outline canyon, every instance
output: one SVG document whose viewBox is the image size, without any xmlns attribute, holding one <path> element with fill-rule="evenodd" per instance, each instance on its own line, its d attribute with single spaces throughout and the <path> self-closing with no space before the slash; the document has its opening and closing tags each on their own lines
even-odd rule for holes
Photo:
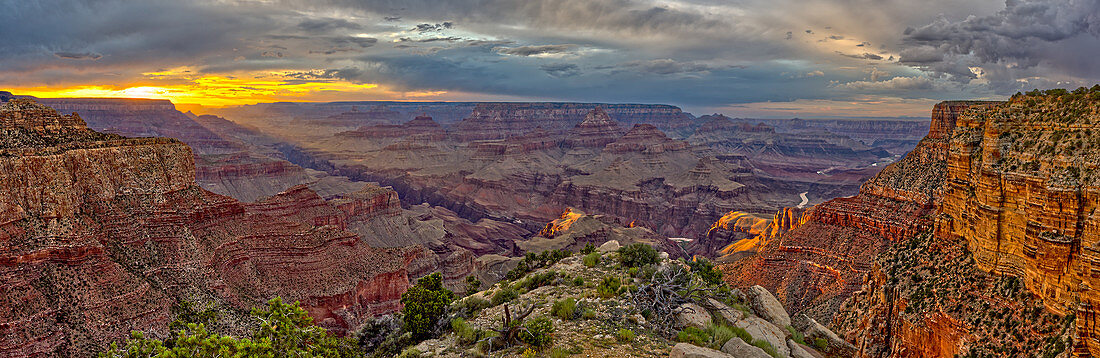
<svg viewBox="0 0 1100 358">
<path fill-rule="evenodd" d="M 767 217 L 782 207 L 798 205 L 804 192 L 810 204 L 854 193 L 861 182 L 899 154 L 827 131 L 829 126 L 872 137 L 884 124 L 853 119 L 845 127 L 836 120 L 799 120 L 803 125 L 786 125 L 781 131 L 762 123 L 754 133 L 735 124 L 754 121 L 713 116 L 695 117 L 668 105 L 557 103 L 450 103 L 446 103 L 338 102 L 323 104 L 263 104 L 215 109 L 216 114 L 284 141 L 277 147 L 286 159 L 304 167 L 355 180 L 377 182 L 395 189 L 406 205 L 426 204 L 443 207 L 471 220 L 486 219 L 514 223 L 534 232 L 570 208 L 616 218 L 620 224 L 634 223 L 670 237 L 703 237 L 711 225 L 729 211 L 737 210 Z M 912 122 L 905 122 L 876 140 L 917 140 L 921 134 L 911 134 Z M 384 111 L 387 116 L 353 114 Z"/>
<path fill-rule="evenodd" d="M 233 328 L 243 311 L 273 296 L 300 301 L 322 327 L 338 330 L 353 327 L 375 315 L 396 309 L 409 281 L 409 271 L 422 253 L 415 247 L 392 249 L 372 248 L 353 232 L 343 230 L 329 218 L 331 213 L 301 211 L 293 218 L 280 212 L 272 202 L 255 206 L 204 190 L 196 184 L 192 150 L 179 140 L 162 138 L 130 138 L 88 130 L 80 115 L 63 115 L 30 99 L 13 99 L 0 106 L 0 128 L 5 136 L 0 155 L 0 242 L 4 243 L 0 259 L 0 274 L 6 283 L 1 292 L 0 355 L 17 357 L 47 355 L 90 356 L 136 329 L 162 335 L 172 314 L 170 308 L 180 299 L 196 300 L 225 308 L 222 323 Z M 290 206 L 308 205 L 295 198 L 286 198 Z"/>
<path fill-rule="evenodd" d="M 39 99 L 40 103 L 78 114 L 60 115 L 32 100 L 6 95 L 3 113 L 6 205 L 0 211 L 8 250 L 0 262 L 13 286 L 5 290 L 4 336 L 0 351 L 12 355 L 57 354 L 75 356 L 98 349 L 134 329 L 160 334 L 177 300 L 189 299 L 237 311 L 275 295 L 301 302 L 321 326 L 343 334 L 374 316 L 398 310 L 400 295 L 414 279 L 439 270 L 447 288 L 462 293 L 468 275 L 490 284 L 501 280 L 526 254 L 561 249 L 574 251 L 611 240 L 649 244 L 676 257 L 710 257 L 718 263 L 731 287 L 763 286 L 790 312 L 827 324 L 853 345 L 850 355 L 861 357 L 927 357 L 1056 350 L 1060 342 L 1081 357 L 1100 353 L 1092 278 L 1097 232 L 1097 132 L 1100 113 L 1093 93 L 1017 95 L 1007 102 L 949 101 L 935 105 L 930 120 L 744 119 L 714 115 L 695 117 L 672 106 L 565 103 L 280 103 L 224 108 L 215 115 L 180 113 L 167 101 L 107 99 Z M 56 167 L 57 177 L 26 179 L 27 167 Z M 1015 340 L 1004 326 L 1036 333 Z M 239 318 L 230 314 L 221 323 L 234 328 Z M 118 327 L 93 337 L 104 326 Z"/>
<path fill-rule="evenodd" d="M 1060 352 L 1057 347 L 1069 346 L 1075 356 L 1090 356 L 1098 353 L 1092 267 L 1097 225 L 1097 144 L 1092 132 L 1100 129 L 1100 89 L 1019 94 L 1007 102 L 944 102 L 935 106 L 928 134 L 911 152 L 864 183 L 856 196 L 833 199 L 803 211 L 785 209 L 768 222 L 758 218 L 745 222 L 741 213 L 732 213 L 712 229 L 710 241 L 730 242 L 722 258 L 727 281 L 733 286 L 764 285 L 794 314 L 802 313 L 835 327 L 857 346 L 859 357 L 940 357 L 1044 351 Z M 1009 335 L 1006 326 L 1035 333 L 1022 337 Z"/>
</svg>

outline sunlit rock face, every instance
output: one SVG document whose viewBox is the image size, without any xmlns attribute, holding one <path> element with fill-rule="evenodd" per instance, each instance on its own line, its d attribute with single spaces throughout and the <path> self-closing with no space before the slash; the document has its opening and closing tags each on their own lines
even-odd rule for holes
<svg viewBox="0 0 1100 358">
<path fill-rule="evenodd" d="M 234 199 L 208 192 L 196 185 L 192 149 L 177 140 L 160 138 L 128 138 L 88 130 L 78 115 L 62 115 L 33 101 L 16 99 L 0 106 L 0 127 L 5 139 L 0 152 L 0 277 L 5 284 L 0 294 L 0 356 L 91 356 L 137 329 L 161 336 L 173 317 L 170 309 L 177 299 L 186 298 L 242 312 L 274 296 L 300 301 L 320 325 L 342 332 L 375 315 L 400 309 L 399 299 L 409 283 L 407 269 L 415 249 L 372 249 L 353 232 L 341 230 L 328 213 L 312 215 L 310 224 L 278 217 L 276 209 L 254 210 Z M 310 204 L 292 195 L 282 198 L 288 207 L 308 208 Z M 222 323 L 232 328 L 242 322 L 238 316 L 226 314 Z"/>
<path fill-rule="evenodd" d="M 1100 271 L 1100 214 L 1096 211 L 1100 203 L 1100 136 L 1100 92 L 1094 94 L 1053 96 L 1018 96 L 1004 105 L 969 111 L 959 117 L 950 140 L 942 212 L 937 218 L 939 237 L 966 239 L 979 269 L 1020 277 L 1027 288 L 1042 298 L 1048 309 L 1060 313 L 1077 313 L 1080 339 L 1092 355 L 1100 354 L 1097 308 L 1100 303 L 1100 279 L 1096 273 Z"/>
<path fill-rule="evenodd" d="M 935 106 L 928 136 L 911 153 L 863 184 L 859 195 L 831 200 L 805 211 L 798 227 L 769 240 L 758 253 L 724 266 L 734 285 L 761 284 L 773 291 L 791 312 L 802 312 L 828 322 L 846 298 L 859 291 L 857 302 L 846 302 L 843 307 L 858 307 L 860 311 L 844 313 L 843 325 L 863 356 L 950 356 L 967 352 L 978 337 L 996 333 L 975 328 L 958 311 L 900 315 L 915 296 L 898 297 L 897 288 L 872 262 L 877 256 L 926 232 L 959 262 L 973 261 L 973 268 L 1013 276 L 1053 314 L 1076 313 L 1077 354 L 1098 354 L 1095 307 L 1098 303 L 1092 265 L 1100 232 L 1096 211 L 1100 198 L 1098 166 L 1100 145 L 1093 134 L 1100 130 L 1100 94 L 1081 94 L 1018 96 L 1007 102 L 945 102 Z M 990 280 L 964 271 L 952 279 L 966 286 Z M 988 295 L 1000 295 L 999 291 L 976 286 Z M 1010 309 L 990 300 L 996 309 Z M 932 269 L 953 266 L 930 264 Z"/>
<path fill-rule="evenodd" d="M 979 103 L 946 102 L 938 105 L 932 111 L 932 131 L 908 156 L 886 167 L 862 186 L 858 195 L 830 200 L 799 213 L 780 213 L 774 220 L 784 224 L 757 239 L 766 243 L 749 255 L 737 255 L 737 260 L 723 266 L 727 273 L 727 281 L 736 286 L 761 285 L 773 292 L 793 314 L 804 313 L 822 322 L 829 322 L 842 303 L 854 292 L 860 290 L 863 277 L 870 272 L 873 259 L 887 247 L 915 235 L 931 225 L 935 199 L 945 177 L 946 162 L 938 158 L 946 158 L 946 142 L 955 119 L 965 108 L 989 104 Z"/>
</svg>

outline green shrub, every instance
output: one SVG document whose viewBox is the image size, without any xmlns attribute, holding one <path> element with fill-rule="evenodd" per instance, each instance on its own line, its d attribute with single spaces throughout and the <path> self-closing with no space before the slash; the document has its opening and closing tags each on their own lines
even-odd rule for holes
<svg viewBox="0 0 1100 358">
<path fill-rule="evenodd" d="M 251 313 L 260 323 L 250 338 L 239 338 L 208 331 L 203 323 L 187 323 L 178 331 L 172 333 L 167 341 L 148 338 L 140 331 L 134 331 L 121 348 L 117 342 L 111 343 L 108 351 L 100 353 L 99 357 L 183 357 L 200 356 L 204 357 L 223 356 L 302 356 L 351 357 L 357 354 L 355 345 L 351 340 L 335 337 L 326 330 L 313 325 L 313 320 L 298 302 L 287 304 L 277 297 L 268 302 L 266 307 L 252 309 Z"/>
<path fill-rule="evenodd" d="M 616 334 L 616 338 L 621 342 L 630 342 L 634 340 L 636 336 L 632 330 L 623 328 L 625 329 L 619 329 Z"/>
<path fill-rule="evenodd" d="M 583 286 L 584 284 L 584 280 L 582 277 L 578 276 L 572 280 L 573 287 L 574 286 Z"/>
<path fill-rule="evenodd" d="M 754 340 L 751 334 L 744 329 L 740 327 L 730 327 L 735 336 L 739 338 L 746 343 L 751 344 Z"/>
<path fill-rule="evenodd" d="M 652 264 L 646 265 L 641 268 L 636 276 L 634 277 L 647 280 L 652 278 L 657 271 L 657 265 Z"/>
<path fill-rule="evenodd" d="M 421 357 L 422 353 L 418 349 L 411 347 L 407 349 L 401 352 L 401 354 L 396 358 L 417 358 Z"/>
<path fill-rule="evenodd" d="M 543 273 L 530 275 L 525 276 L 522 280 L 517 281 L 514 286 L 516 290 L 530 291 L 543 286 L 550 285 L 557 276 L 557 271 L 548 271 Z"/>
<path fill-rule="evenodd" d="M 466 288 L 465 294 L 468 295 L 478 292 L 483 283 L 476 277 L 471 275 L 466 277 L 465 282 L 466 283 L 465 290 Z"/>
<path fill-rule="evenodd" d="M 737 337 L 732 327 L 722 324 L 717 324 L 711 323 L 708 327 L 707 331 L 711 338 L 710 347 L 715 349 L 719 349 L 730 339 Z"/>
<path fill-rule="evenodd" d="M 822 338 L 816 338 L 814 341 L 814 347 L 819 351 L 824 352 L 828 347 L 828 341 Z"/>
<path fill-rule="evenodd" d="M 807 344 L 804 340 L 804 335 L 800 332 L 795 329 L 791 326 L 790 327 L 789 325 L 785 327 L 787 331 L 791 334 L 793 340 L 798 343 L 801 344 Z"/>
<path fill-rule="evenodd" d="M 518 337 L 520 341 L 535 347 L 539 347 L 548 346 L 552 339 L 551 335 L 553 331 L 553 325 L 550 319 L 543 317 L 537 317 L 537 318 L 526 320 L 523 324 L 526 330 L 520 331 Z"/>
<path fill-rule="evenodd" d="M 676 336 L 676 341 L 681 342 L 690 343 L 694 345 L 702 347 L 707 345 L 711 338 L 707 332 L 694 327 L 686 327 L 686 328 L 678 332 Z"/>
<path fill-rule="evenodd" d="M 559 347 L 554 347 L 551 351 L 549 355 L 552 358 L 563 358 L 571 356 L 572 354 L 568 351 L 564 349 Z"/>
<path fill-rule="evenodd" d="M 620 262 L 625 267 L 639 267 L 657 263 L 658 259 L 658 253 L 653 247 L 647 244 L 639 243 L 634 244 L 623 247 L 618 250 Z"/>
<path fill-rule="evenodd" d="M 455 303 L 451 308 L 451 311 L 459 314 L 464 317 L 472 317 L 482 310 L 493 306 L 490 301 L 479 297 L 469 297 Z"/>
<path fill-rule="evenodd" d="M 600 298 L 608 298 L 613 297 L 618 295 L 620 291 L 621 285 L 620 278 L 612 276 L 606 276 L 597 288 L 597 292 Z"/>
<path fill-rule="evenodd" d="M 474 328 L 469 326 L 469 325 L 463 318 L 456 318 L 451 321 L 452 329 L 456 336 L 456 342 L 460 345 L 466 346 L 475 344 L 491 336 L 495 336 L 496 332 Z"/>
<path fill-rule="evenodd" d="M 705 258 L 697 258 L 688 262 L 688 264 L 692 272 L 698 276 L 705 282 L 711 285 L 722 285 L 722 272 L 716 269 L 714 264 Z"/>
<path fill-rule="evenodd" d="M 598 249 L 591 243 L 587 243 L 583 249 L 581 251 L 582 254 L 587 255 L 595 252 Z"/>
<path fill-rule="evenodd" d="M 424 338 L 428 337 L 447 310 L 454 297 L 453 292 L 442 287 L 442 275 L 437 272 L 418 279 L 417 284 L 409 289 L 402 296 L 401 302 L 404 306 L 402 310 L 404 323 L 406 332 L 411 332 L 415 338 Z"/>
<path fill-rule="evenodd" d="M 585 308 L 582 313 L 582 318 L 588 320 L 596 318 L 596 313 L 594 309 L 590 308 Z"/>
<path fill-rule="evenodd" d="M 601 256 L 599 252 L 593 252 L 588 254 L 583 257 L 583 264 L 587 267 L 594 267 L 599 264 Z"/>
<path fill-rule="evenodd" d="M 774 357 L 779 358 L 779 355 L 775 347 L 768 342 L 762 339 L 755 339 L 751 344 L 763 350 L 770 355 Z"/>
<path fill-rule="evenodd" d="M 532 253 L 527 253 L 523 259 L 518 263 L 516 267 L 505 275 L 505 280 L 512 281 L 521 278 L 531 271 L 550 266 L 564 258 L 572 255 L 571 252 L 564 250 L 547 250 L 538 254 Z"/>
<path fill-rule="evenodd" d="M 564 320 L 571 320 L 581 315 L 577 307 L 577 303 L 575 299 L 570 297 L 556 302 L 552 305 L 551 314 Z"/>
<path fill-rule="evenodd" d="M 514 299 L 518 298 L 519 295 L 516 290 L 509 286 L 506 286 L 499 290 L 492 296 L 491 301 L 492 306 L 496 306 L 510 301 Z"/>
<path fill-rule="evenodd" d="M 639 268 L 637 267 L 632 267 L 628 269 L 627 273 L 632 277 L 637 277 L 639 273 Z"/>
</svg>

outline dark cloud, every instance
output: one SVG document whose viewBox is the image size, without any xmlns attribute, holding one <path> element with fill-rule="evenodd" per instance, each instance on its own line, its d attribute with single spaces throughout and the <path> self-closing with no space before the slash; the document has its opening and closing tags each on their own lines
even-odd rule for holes
<svg viewBox="0 0 1100 358">
<path fill-rule="evenodd" d="M 337 79 L 348 80 L 363 81 L 365 75 L 363 71 L 354 67 L 349 67 L 345 68 L 335 69 L 315 70 L 285 73 L 284 76 L 294 79 L 303 80 L 326 80 Z"/>
<path fill-rule="evenodd" d="M 461 0 L 288 0 L 248 1 L 0 0 L 0 86 L 131 83 L 153 69 L 191 67 L 204 74 L 256 76 L 246 71 L 293 71 L 287 78 L 293 81 L 348 81 L 380 84 L 396 90 L 443 90 L 491 99 L 498 95 L 593 101 L 641 101 L 714 106 L 755 101 L 784 102 L 805 99 L 849 100 L 853 96 L 885 91 L 900 98 L 935 99 L 988 97 L 1024 80 L 1029 87 L 1100 79 L 1097 0 L 932 0 L 919 4 L 901 0 L 846 0 L 743 2 L 704 0 Z M 540 58 L 567 55 L 569 63 L 557 63 Z M 883 69 L 880 74 L 863 71 L 870 61 Z M 830 42 L 807 47 L 807 43 L 824 38 Z"/>
<path fill-rule="evenodd" d="M 440 42 L 454 42 L 464 40 L 463 38 L 455 36 L 450 36 L 448 37 L 436 37 L 422 38 L 416 39 L 408 37 L 403 37 L 398 40 L 401 42 L 417 42 L 421 43 Z"/>
<path fill-rule="evenodd" d="M 545 72 L 550 76 L 558 78 L 575 76 L 581 73 L 579 66 L 572 64 L 567 64 L 564 63 L 560 64 L 545 64 L 540 66 L 540 69 Z"/>
<path fill-rule="evenodd" d="M 883 60 L 884 58 L 883 56 L 871 53 L 854 54 L 847 54 L 837 51 L 836 53 L 846 57 L 857 59 L 874 60 Z"/>
<path fill-rule="evenodd" d="M 926 77 L 921 77 L 895 77 L 888 80 L 880 81 L 855 81 L 839 85 L 838 87 L 847 89 L 858 90 L 930 90 L 934 88 L 934 82 L 930 79 Z"/>
<path fill-rule="evenodd" d="M 92 52 L 55 52 L 54 56 L 64 59 L 83 60 L 97 60 L 103 57 L 101 54 Z"/>
<path fill-rule="evenodd" d="M 706 72 L 715 69 L 715 67 L 700 63 L 686 62 L 678 61 L 670 59 L 658 59 L 646 61 L 634 61 L 622 64 L 618 67 L 632 68 L 642 72 L 663 75 Z"/>
<path fill-rule="evenodd" d="M 331 37 L 327 39 L 332 43 L 338 45 L 355 45 L 361 48 L 365 48 L 370 47 L 374 45 L 378 42 L 377 38 L 366 37 L 348 36 L 340 36 L 336 37 Z"/>
<path fill-rule="evenodd" d="M 1100 1 L 1024 0 L 1008 0 L 1003 10 L 989 16 L 972 16 L 960 21 L 952 21 L 942 16 L 928 25 L 905 28 L 903 41 L 906 46 L 899 54 L 902 63 L 922 68 L 962 81 L 968 81 L 981 77 L 971 67 L 981 67 L 983 74 L 994 75 L 983 78 L 1008 91 L 1017 87 L 1018 79 L 1049 73 L 1096 79 L 1100 74 L 1100 66 L 1069 61 L 1064 57 L 1089 56 L 1081 52 L 1091 52 L 1093 56 L 1100 55 Z"/>
<path fill-rule="evenodd" d="M 453 22 L 443 22 L 435 24 L 424 23 L 416 25 L 417 26 L 410 30 L 421 33 L 442 31 L 444 30 L 453 28 Z"/>
<path fill-rule="evenodd" d="M 548 45 L 526 46 L 508 48 L 502 47 L 496 49 L 496 51 L 503 54 L 521 56 L 531 56 L 549 54 L 558 54 L 565 53 L 576 47 L 576 45 L 570 44 L 558 44 L 554 45 Z"/>
<path fill-rule="evenodd" d="M 362 29 L 362 26 L 344 19 L 307 19 L 300 22 L 297 27 L 304 32 L 314 34 L 318 34 L 329 33 L 333 31 L 342 29 L 355 30 Z"/>
</svg>

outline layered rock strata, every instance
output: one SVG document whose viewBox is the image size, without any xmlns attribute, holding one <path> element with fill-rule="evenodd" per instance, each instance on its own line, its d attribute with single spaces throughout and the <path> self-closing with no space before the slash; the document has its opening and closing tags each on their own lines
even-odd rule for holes
<svg viewBox="0 0 1100 358">
<path fill-rule="evenodd" d="M 120 99 L 39 99 L 42 103 L 66 113 L 77 112 L 87 121 L 90 128 L 103 132 L 135 137 L 167 137 L 181 140 L 192 148 L 195 154 L 196 178 L 203 188 L 244 201 L 251 201 L 275 194 L 289 187 L 309 180 L 301 168 L 272 155 L 276 153 L 243 141 L 232 139 L 218 133 L 231 133 L 235 135 L 243 135 L 250 130 L 213 116 L 192 117 L 178 111 L 172 103 L 165 100 Z M 250 133 L 251 138 L 261 137 L 258 133 Z"/>
<path fill-rule="evenodd" d="M 803 313 L 822 322 L 830 322 L 843 301 L 861 288 L 863 277 L 869 272 L 874 258 L 896 242 L 905 240 L 930 227 L 947 170 L 947 146 L 956 120 L 967 108 L 991 106 L 995 104 L 976 102 L 943 102 L 933 108 L 931 129 L 928 136 L 905 158 L 888 166 L 861 186 L 859 195 L 830 200 L 807 210 L 796 219 L 785 220 L 798 225 L 785 225 L 779 235 L 757 239 L 768 242 L 756 253 L 724 266 L 727 270 L 729 283 L 738 286 L 761 285 L 774 292 L 792 313 Z"/>
<path fill-rule="evenodd" d="M 1090 93 L 1053 95 L 1018 95 L 1005 105 L 968 111 L 957 120 L 946 160 L 947 173 L 937 235 L 946 239 L 960 238 L 966 241 L 979 269 L 1019 277 L 1026 288 L 1040 297 L 1048 309 L 1059 314 L 1076 313 L 1081 354 L 1100 355 L 1100 321 L 1097 314 L 1100 303 L 1100 274 L 1100 212 L 1100 144 L 1095 133 L 1100 132 L 1100 92 L 1100 88 Z"/>
<path fill-rule="evenodd" d="M 254 210 L 233 199 L 203 190 L 195 183 L 192 149 L 177 140 L 157 138 L 132 139 L 91 131 L 77 115 L 63 116 L 30 100 L 16 99 L 0 106 L 0 124 L 5 140 L 0 155 L 0 272 L 5 284 L 0 290 L 0 356 L 90 356 L 102 350 L 108 342 L 126 337 L 132 329 L 162 335 L 172 317 L 170 308 L 179 298 L 211 303 L 239 313 L 274 296 L 300 301 L 320 325 L 337 330 L 352 328 L 370 317 L 398 309 L 400 296 L 408 285 L 407 264 L 414 252 L 407 250 L 379 250 L 368 247 L 358 235 L 322 221 L 310 226 Z M 240 325 L 240 317 L 228 313 L 221 318 L 226 325 Z"/>
</svg>

